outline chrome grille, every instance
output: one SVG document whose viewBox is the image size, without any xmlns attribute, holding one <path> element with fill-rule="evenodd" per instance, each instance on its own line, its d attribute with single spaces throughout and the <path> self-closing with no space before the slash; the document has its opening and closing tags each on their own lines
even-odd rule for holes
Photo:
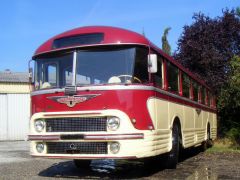
<svg viewBox="0 0 240 180">
<path fill-rule="evenodd" d="M 107 118 L 105 117 L 98 117 L 94 118 L 92 117 L 88 118 L 76 117 L 72 117 L 70 118 L 56 118 L 46 119 L 46 131 L 49 132 L 80 132 L 99 131 L 107 131 Z"/>
<path fill-rule="evenodd" d="M 46 143 L 47 147 L 47 152 L 50 154 L 107 154 L 108 150 L 107 149 L 107 142 L 48 142 Z"/>
</svg>

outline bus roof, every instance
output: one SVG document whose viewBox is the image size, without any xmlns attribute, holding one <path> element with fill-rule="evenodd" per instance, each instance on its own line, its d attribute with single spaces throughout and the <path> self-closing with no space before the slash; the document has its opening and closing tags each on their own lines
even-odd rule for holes
<svg viewBox="0 0 240 180">
<path fill-rule="evenodd" d="M 169 61 L 176 65 L 178 68 L 184 72 L 186 72 L 189 76 L 203 85 L 208 89 L 210 89 L 205 83 L 205 82 L 196 77 L 192 72 L 185 68 L 170 56 L 165 53 L 159 48 L 148 40 L 147 38 L 140 34 L 132 31 L 120 28 L 107 26 L 84 26 L 86 27 L 81 27 L 70 30 L 55 36 L 44 43 L 36 50 L 33 56 L 34 59 L 36 56 L 48 53 L 66 49 L 85 46 L 109 45 L 133 44 L 149 46 L 158 52 L 165 58 Z M 78 44 L 71 46 L 56 48 L 54 48 L 54 41 L 62 38 L 73 37 L 79 35 L 83 35 L 96 34 L 101 32 L 104 36 L 102 41 L 98 43 L 80 45 Z"/>
<path fill-rule="evenodd" d="M 103 42 L 102 40 L 99 44 L 103 45 L 116 44 L 136 44 L 149 45 L 149 43 L 148 39 L 141 35 L 135 32 L 119 28 L 107 26 L 84 26 L 86 27 L 82 27 L 70 30 L 60 34 L 50 39 L 41 45 L 35 52 L 34 57 L 38 55 L 52 51 L 59 50 L 65 48 L 53 48 L 54 39 L 55 40 L 67 37 L 71 37 L 82 34 L 90 34 L 103 33 L 104 35 Z M 77 47 L 80 45 L 76 45 L 72 47 Z M 83 45 L 86 46 L 86 45 L 87 44 Z M 93 44 L 96 45 L 98 44 Z"/>
</svg>

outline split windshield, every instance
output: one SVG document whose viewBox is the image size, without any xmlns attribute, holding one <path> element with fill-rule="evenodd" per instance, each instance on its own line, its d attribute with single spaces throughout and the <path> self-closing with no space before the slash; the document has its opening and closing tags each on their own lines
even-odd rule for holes
<svg viewBox="0 0 240 180">
<path fill-rule="evenodd" d="M 99 48 L 79 50 L 76 51 L 58 55 L 54 55 L 43 58 L 36 59 L 35 68 L 35 86 L 36 90 L 39 89 L 54 88 L 63 87 L 71 85 L 81 86 L 90 85 L 110 84 L 143 83 L 148 83 L 147 58 L 148 52 L 147 48 L 133 47 L 127 47 L 121 48 L 117 48 L 105 49 Z"/>
</svg>

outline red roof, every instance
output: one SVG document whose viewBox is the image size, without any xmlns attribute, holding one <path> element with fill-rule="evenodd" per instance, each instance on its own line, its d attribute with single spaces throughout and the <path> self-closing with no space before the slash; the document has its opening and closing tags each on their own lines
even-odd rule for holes
<svg viewBox="0 0 240 180">
<path fill-rule="evenodd" d="M 35 52 L 34 56 L 44 53 L 54 50 L 58 50 L 52 48 L 53 42 L 56 38 L 57 39 L 69 36 L 73 36 L 83 34 L 100 33 L 104 33 L 104 39 L 102 43 L 101 41 L 101 45 L 104 44 L 131 44 L 140 44 L 149 45 L 149 41 L 143 36 L 135 32 L 127 30 L 120 28 L 104 26 L 85 26 L 87 27 L 82 27 L 70 30 L 60 34 L 50 39 L 41 45 Z"/>
<path fill-rule="evenodd" d="M 101 43 L 97 44 L 91 44 L 91 46 L 94 45 L 101 45 L 122 44 L 139 44 L 143 45 L 150 46 L 157 51 L 164 57 L 180 68 L 182 70 L 186 72 L 194 79 L 203 84 L 208 88 L 210 87 L 206 86 L 205 82 L 199 79 L 192 73 L 187 69 L 177 62 L 171 57 L 165 53 L 159 48 L 142 35 L 138 33 L 128 30 L 120 28 L 113 27 L 107 26 L 88 26 L 84 27 L 81 27 L 67 31 L 56 36 L 50 39 L 41 45 L 35 52 L 34 57 L 38 55 L 46 53 L 63 49 L 67 49 L 65 48 L 53 49 L 53 44 L 54 40 L 59 39 L 65 37 L 69 37 L 78 35 L 83 34 L 99 33 L 103 33 L 104 35 L 104 39 Z M 67 48 L 80 47 L 79 45 L 76 45 L 71 47 L 67 47 Z M 81 46 L 85 46 L 87 45 L 83 45 Z"/>
</svg>

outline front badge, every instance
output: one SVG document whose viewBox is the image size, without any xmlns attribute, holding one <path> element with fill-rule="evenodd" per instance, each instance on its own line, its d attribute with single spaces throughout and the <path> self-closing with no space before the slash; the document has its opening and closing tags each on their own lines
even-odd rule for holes
<svg viewBox="0 0 240 180">
<path fill-rule="evenodd" d="M 56 96 L 48 97 L 48 99 L 50 99 L 54 101 L 62 104 L 66 104 L 69 107 L 74 107 L 76 104 L 81 103 L 100 95 L 101 94 L 90 94 L 86 95 L 82 95 L 68 96 Z"/>
</svg>

